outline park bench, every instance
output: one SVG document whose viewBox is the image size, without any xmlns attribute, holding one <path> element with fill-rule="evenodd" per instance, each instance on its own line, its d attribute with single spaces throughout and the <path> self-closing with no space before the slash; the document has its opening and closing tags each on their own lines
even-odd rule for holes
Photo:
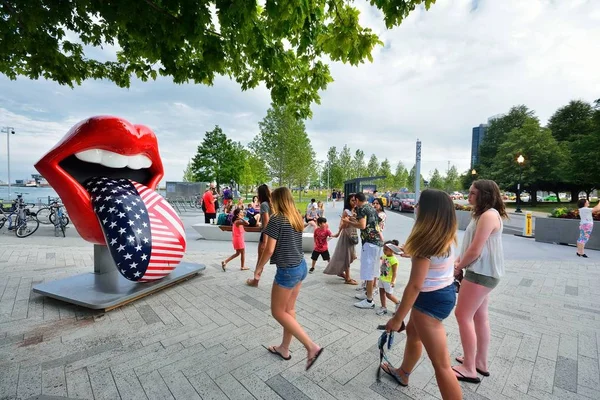
<svg viewBox="0 0 600 400">
<path fill-rule="evenodd" d="M 230 226 L 199 223 L 192 226 L 197 233 L 202 237 L 200 238 L 206 240 L 227 241 L 231 241 L 231 233 L 232 227 Z M 245 242 L 258 242 L 260 237 L 260 227 L 245 227 Z M 304 232 L 303 234 L 302 243 L 304 252 L 312 252 L 314 245 L 313 233 Z"/>
</svg>

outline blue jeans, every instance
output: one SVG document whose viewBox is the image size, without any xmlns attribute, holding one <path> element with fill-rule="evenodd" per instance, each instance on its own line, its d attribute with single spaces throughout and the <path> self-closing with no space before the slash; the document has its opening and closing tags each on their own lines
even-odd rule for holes
<svg viewBox="0 0 600 400">
<path fill-rule="evenodd" d="M 299 265 L 291 267 L 277 267 L 277 270 L 274 281 L 278 285 L 288 289 L 292 289 L 300 283 L 307 277 L 308 271 L 306 262 L 303 258 Z"/>
<path fill-rule="evenodd" d="M 444 288 L 429 292 L 420 292 L 413 306 L 413 308 L 429 316 L 441 321 L 448 317 L 455 305 L 456 299 L 456 292 L 454 284 L 452 284 Z"/>
</svg>

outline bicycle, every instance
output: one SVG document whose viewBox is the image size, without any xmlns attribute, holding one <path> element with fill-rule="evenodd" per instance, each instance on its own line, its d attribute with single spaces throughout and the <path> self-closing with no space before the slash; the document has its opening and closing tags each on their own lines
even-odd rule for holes
<svg viewBox="0 0 600 400">
<path fill-rule="evenodd" d="M 21 194 L 17 194 L 17 198 L 13 203 L 10 214 L 7 215 L 4 211 L 2 207 L 0 207 L 0 230 L 8 220 L 8 231 L 14 231 L 16 236 L 20 238 L 28 237 L 36 231 L 39 227 L 39 222 L 37 219 L 36 215 L 29 210 L 24 202 Z"/>
<path fill-rule="evenodd" d="M 56 225 L 56 221 L 57 207 L 60 203 L 60 199 L 56 198 L 58 199 L 53 199 L 50 205 L 41 208 L 37 211 L 36 215 L 37 219 L 41 224 L 45 224 L 50 225 L 48 224 Z M 69 224 L 70 220 L 66 214 L 66 212 L 62 211 L 62 217 L 64 221 L 65 226 Z"/>
<path fill-rule="evenodd" d="M 68 217 L 63 214 L 63 206 L 61 203 L 55 202 L 52 207 L 55 209 L 55 212 L 50 216 L 55 215 L 54 221 L 55 231 L 55 236 L 58 237 L 59 235 L 59 228 L 63 237 L 66 237 L 65 229 L 69 221 Z"/>
</svg>

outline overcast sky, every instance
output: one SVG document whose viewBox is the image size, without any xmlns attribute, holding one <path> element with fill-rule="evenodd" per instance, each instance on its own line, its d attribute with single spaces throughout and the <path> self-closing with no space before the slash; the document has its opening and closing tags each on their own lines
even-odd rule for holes
<svg viewBox="0 0 600 400">
<path fill-rule="evenodd" d="M 462 172 L 470 167 L 471 128 L 487 121 L 488 117 L 505 112 L 513 105 L 524 104 L 533 109 L 544 124 L 556 109 L 577 98 L 590 102 L 600 97 L 600 0 L 439 0 L 428 12 L 417 10 L 398 28 L 386 31 L 380 13 L 365 1 L 358 0 L 354 3 L 361 8 L 362 23 L 373 28 L 385 45 L 374 50 L 374 62 L 354 67 L 341 64 L 330 65 L 334 81 L 322 95 L 322 104 L 312 106 L 314 117 L 305 124 L 318 158 L 324 160 L 328 147 L 348 145 L 352 151 L 362 147 L 368 157 L 373 153 L 381 160 L 388 157 L 393 167 L 401 160 L 409 169 L 414 163 L 416 138 L 422 139 L 422 172 L 427 178 L 435 167 L 445 172 L 449 161 Z M 18 133 L 11 137 L 11 179 L 24 179 L 36 172 L 33 166 L 76 122 L 93 115 L 111 114 L 151 127 L 157 135 L 165 167 L 165 180 L 181 180 L 183 170 L 206 132 L 218 124 L 229 137 L 246 145 L 258 133 L 258 123 L 265 115 L 270 103 L 269 93 L 263 88 L 243 93 L 235 82 L 220 77 L 213 87 L 190 84 L 177 86 L 165 78 L 145 83 L 134 81 L 130 89 L 120 89 L 110 82 L 88 81 L 73 90 L 45 80 L 33 81 L 23 78 L 13 82 L 0 75 L 0 126 L 13 126 Z M 4 135 L 0 137 L 0 180 L 6 180 L 6 146 Z"/>
</svg>

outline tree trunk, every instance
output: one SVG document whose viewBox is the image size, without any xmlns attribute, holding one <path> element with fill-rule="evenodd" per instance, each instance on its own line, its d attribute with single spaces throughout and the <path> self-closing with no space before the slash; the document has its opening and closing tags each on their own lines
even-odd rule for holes
<svg viewBox="0 0 600 400">
<path fill-rule="evenodd" d="M 537 186 L 532 186 L 529 191 L 530 197 L 530 202 L 532 206 L 536 206 L 538 202 L 537 201 Z"/>
<path fill-rule="evenodd" d="M 560 196 L 559 197 L 559 193 L 557 190 L 556 192 L 552 192 L 556 195 L 557 201 L 559 203 L 561 203 Z"/>
<path fill-rule="evenodd" d="M 580 190 L 578 189 L 573 189 L 569 192 L 571 192 L 571 202 L 577 202 Z"/>
</svg>

